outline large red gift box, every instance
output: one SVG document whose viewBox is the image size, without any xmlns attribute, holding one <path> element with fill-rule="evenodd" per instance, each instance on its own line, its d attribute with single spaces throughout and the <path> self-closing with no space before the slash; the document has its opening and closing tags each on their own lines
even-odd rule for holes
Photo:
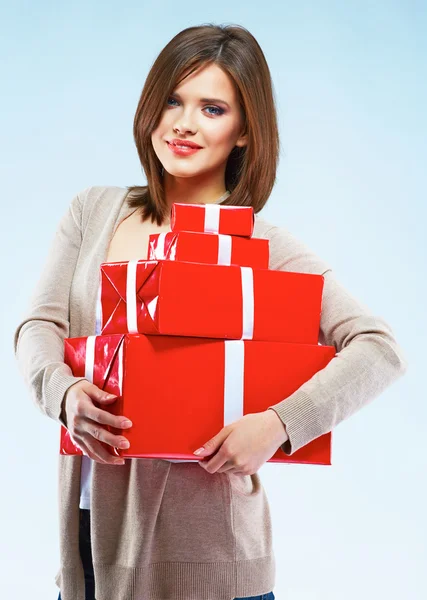
<svg viewBox="0 0 427 600">
<path fill-rule="evenodd" d="M 149 236 L 149 243 L 148 260 L 171 260 L 193 262 L 206 264 L 237 265 L 260 269 L 268 269 L 269 263 L 269 239 L 248 238 L 219 234 L 214 234 L 190 232 L 166 232 L 168 233 L 153 234 Z"/>
<path fill-rule="evenodd" d="M 229 341 L 197 338 L 128 334 L 65 339 L 64 359 L 75 376 L 85 376 L 101 389 L 120 396 L 115 402 L 103 408 L 115 415 L 122 415 L 132 420 L 133 426 L 125 430 L 106 428 L 118 435 L 124 435 L 130 442 L 129 450 L 120 450 L 103 443 L 110 453 L 126 457 L 200 460 L 192 453 L 227 425 L 241 418 L 245 414 L 263 412 L 289 396 L 332 360 L 336 352 L 333 346 L 290 344 L 277 342 Z M 326 433 L 288 457 L 281 448 L 267 461 L 331 465 L 331 433 Z M 62 426 L 60 454 L 82 454 L 71 439 L 67 430 Z"/>
<path fill-rule="evenodd" d="M 208 265 L 187 262 L 134 260 L 126 262 L 105 263 L 101 264 L 101 334 L 128 333 L 138 333 L 219 338 L 224 339 L 245 339 L 317 344 L 320 322 L 322 295 L 324 279 L 322 275 L 279 271 L 235 266 Z"/>
<path fill-rule="evenodd" d="M 175 232 L 180 231 L 187 231 L 213 233 L 217 233 L 235 236 L 251 237 L 253 232 L 254 224 L 254 212 L 252 207 L 230 206 L 224 206 L 216 204 L 197 204 L 175 203 L 172 206 L 171 217 L 171 230 Z"/>
</svg>

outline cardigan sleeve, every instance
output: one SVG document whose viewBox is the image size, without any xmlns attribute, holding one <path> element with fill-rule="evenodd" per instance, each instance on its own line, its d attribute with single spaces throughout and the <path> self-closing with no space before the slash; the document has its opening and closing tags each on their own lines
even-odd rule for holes
<svg viewBox="0 0 427 600">
<path fill-rule="evenodd" d="M 270 240 L 270 268 L 288 271 L 322 274 L 324 278 L 319 343 L 336 347 L 337 354 L 327 365 L 287 398 L 268 408 L 275 411 L 285 426 L 289 439 L 280 447 L 289 456 L 313 440 L 330 431 L 342 421 L 351 416 L 378 396 L 393 382 L 406 372 L 407 361 L 389 325 L 380 317 L 372 314 L 368 307 L 354 297 L 335 277 L 331 268 L 318 257 L 305 245 L 284 229 L 276 227 L 267 232 Z"/>
<path fill-rule="evenodd" d="M 69 299 L 71 284 L 79 253 L 82 237 L 81 219 L 83 202 L 90 188 L 87 188 L 74 197 L 67 211 L 60 222 L 52 243 L 42 272 L 34 291 L 26 314 L 15 330 L 14 339 L 14 349 L 19 369 L 35 403 L 42 413 L 66 427 L 65 416 L 62 412 L 62 402 L 69 387 L 85 377 L 74 377 L 70 369 L 64 362 L 64 340 L 69 334 Z"/>
</svg>

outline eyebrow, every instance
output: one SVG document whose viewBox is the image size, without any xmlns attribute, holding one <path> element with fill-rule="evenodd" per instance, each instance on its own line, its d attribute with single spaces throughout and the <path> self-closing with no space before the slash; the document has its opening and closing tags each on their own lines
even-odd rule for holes
<svg viewBox="0 0 427 600">
<path fill-rule="evenodd" d="M 230 105 L 225 101 L 220 99 L 210 98 L 201 98 L 200 101 L 201 102 L 209 103 L 222 104 L 230 108 Z M 181 97 L 178 93 L 174 92 L 169 95 L 174 96 L 178 98 L 182 98 Z"/>
</svg>

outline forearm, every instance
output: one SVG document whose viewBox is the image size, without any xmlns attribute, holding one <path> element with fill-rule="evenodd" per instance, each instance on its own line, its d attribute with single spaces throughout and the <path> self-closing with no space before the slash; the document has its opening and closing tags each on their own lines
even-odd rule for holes
<svg viewBox="0 0 427 600">
<path fill-rule="evenodd" d="M 82 239 L 81 223 L 82 203 L 89 188 L 74 197 L 66 213 L 62 218 L 51 245 L 44 268 L 32 296 L 27 313 L 15 330 L 14 347 L 18 366 L 36 404 L 43 413 L 60 423 L 65 424 L 61 418 L 62 401 L 68 388 L 81 378 L 73 376 L 71 370 L 64 362 L 64 340 L 69 334 L 69 302 L 70 290 Z"/>
<path fill-rule="evenodd" d="M 272 407 L 286 427 L 289 439 L 282 447 L 287 454 L 292 454 L 300 448 L 329 431 L 380 395 L 388 386 L 405 372 L 406 364 L 403 360 L 401 354 L 396 354 L 394 350 L 384 351 L 384 347 L 367 335 L 353 342 L 343 350 L 323 369 L 317 373 L 290 396 Z"/>
<path fill-rule="evenodd" d="M 62 402 L 66 392 L 71 385 L 84 378 L 73 376 L 71 370 L 63 361 L 63 339 L 61 335 L 54 331 L 54 325 L 40 321 L 33 320 L 20 325 L 15 333 L 15 354 L 19 369 L 35 403 L 42 413 L 65 426 L 63 414 L 61 418 Z"/>
<path fill-rule="evenodd" d="M 287 454 L 291 454 L 311 441 L 328 432 L 380 395 L 388 386 L 406 372 L 407 363 L 402 350 L 397 343 L 390 327 L 384 320 L 372 314 L 366 306 L 357 300 L 339 283 L 335 279 L 331 271 L 324 274 L 325 282 L 319 341 L 324 345 L 333 345 L 337 350 L 337 354 L 326 367 L 317 373 L 291 395 L 272 407 L 285 426 L 289 439 L 282 447 Z"/>
</svg>

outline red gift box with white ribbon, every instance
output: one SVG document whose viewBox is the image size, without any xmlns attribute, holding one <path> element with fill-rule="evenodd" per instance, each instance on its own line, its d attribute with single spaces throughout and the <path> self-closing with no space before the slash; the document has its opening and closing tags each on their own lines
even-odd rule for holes
<svg viewBox="0 0 427 600">
<path fill-rule="evenodd" d="M 268 269 L 269 263 L 269 239 L 247 238 L 220 234 L 188 232 L 169 232 L 149 235 L 149 241 L 148 260 L 171 260 L 223 265 L 237 265 L 260 269 Z"/>
<path fill-rule="evenodd" d="M 234 236 L 251 237 L 253 232 L 254 224 L 254 212 L 252 207 L 230 206 L 224 206 L 216 204 L 197 204 L 175 203 L 172 205 L 171 218 L 171 230 L 174 232 L 183 231 L 187 231 L 224 234 Z"/>
<path fill-rule="evenodd" d="M 101 264 L 101 291 L 100 296 L 101 334 L 133 333 L 274 341 L 317 344 L 320 324 L 321 305 L 324 280 L 322 275 L 259 269 L 252 269 L 248 267 L 212 265 L 174 261 L 149 261 L 135 260 L 125 262 L 105 263 Z"/>
<path fill-rule="evenodd" d="M 119 397 L 114 403 L 102 408 L 116 415 L 122 415 L 132 420 L 133 426 L 125 430 L 107 428 L 115 434 L 124 436 L 130 441 L 130 449 L 122 450 L 103 443 L 110 453 L 124 457 L 176 459 L 192 462 L 200 459 L 192 453 L 227 425 L 241 418 L 246 414 L 262 412 L 288 397 L 334 358 L 336 351 L 333 346 L 208 339 L 181 337 L 128 334 L 66 339 L 64 346 L 64 360 L 71 368 L 74 375 L 85 377 L 100 388 Z M 280 447 L 268 462 L 304 463 L 331 465 L 331 432 L 314 440 L 290 456 L 286 455 Z M 67 429 L 62 426 L 60 454 L 83 454 L 71 438 Z"/>
</svg>

